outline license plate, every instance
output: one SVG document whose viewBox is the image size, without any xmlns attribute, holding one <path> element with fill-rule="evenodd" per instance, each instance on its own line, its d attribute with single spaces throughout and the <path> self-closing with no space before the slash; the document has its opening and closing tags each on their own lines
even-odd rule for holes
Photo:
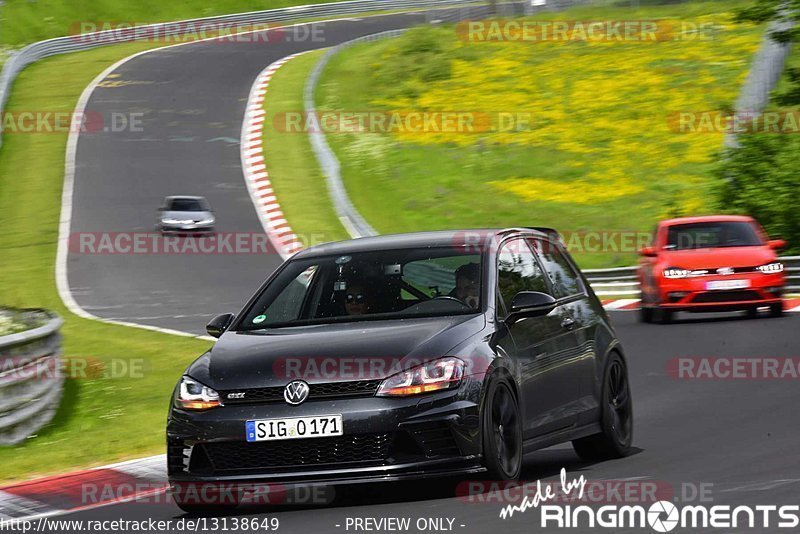
<svg viewBox="0 0 800 534">
<path fill-rule="evenodd" d="M 246 421 L 246 440 L 250 442 L 334 436 L 343 435 L 342 415 L 319 416 L 257 420 Z"/>
<path fill-rule="evenodd" d="M 726 280 L 708 281 L 706 284 L 706 290 L 722 290 L 745 289 L 750 287 L 750 280 L 745 279 L 743 280 Z"/>
</svg>

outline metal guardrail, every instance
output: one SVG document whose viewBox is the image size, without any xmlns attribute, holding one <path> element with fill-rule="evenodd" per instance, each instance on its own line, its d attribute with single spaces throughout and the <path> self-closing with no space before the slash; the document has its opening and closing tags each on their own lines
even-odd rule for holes
<svg viewBox="0 0 800 534">
<path fill-rule="evenodd" d="M 312 126 L 310 140 L 317 161 L 325 176 L 329 194 L 333 203 L 336 214 L 350 237 L 355 238 L 375 235 L 379 233 L 362 217 L 349 198 L 341 174 L 341 167 L 338 159 L 330 147 L 321 128 L 318 127 L 314 94 L 322 73 L 332 57 L 342 50 L 356 44 L 401 36 L 406 29 L 388 31 L 365 36 L 340 44 L 330 49 L 319 59 L 309 76 L 304 88 L 304 110 Z M 520 2 L 497 2 L 490 6 L 476 2 L 469 6 L 443 13 L 440 17 L 429 19 L 430 23 L 454 22 L 481 19 L 490 16 L 508 17 L 534 14 L 543 11 L 556 11 L 591 2 L 588 0 L 553 0 L 536 4 L 530 0 Z"/>
<path fill-rule="evenodd" d="M 405 29 L 398 29 L 365 36 L 341 44 L 331 48 L 317 61 L 304 86 L 304 110 L 312 124 L 310 131 L 310 142 L 317 161 L 325 176 L 329 195 L 332 201 L 338 218 L 350 236 L 354 238 L 377 235 L 378 233 L 361 215 L 350 200 L 341 176 L 341 169 L 339 161 L 327 141 L 325 135 L 319 126 L 314 97 L 314 93 L 319 81 L 322 72 L 332 57 L 341 50 L 359 43 L 394 37 L 404 34 Z"/>
<path fill-rule="evenodd" d="M 50 421 L 58 410 L 63 388 L 63 376 L 60 365 L 61 350 L 60 346 L 61 338 L 59 329 L 63 321 L 56 314 L 42 310 L 13 310 L 13 314 L 24 314 L 43 324 L 25 331 L 0 337 L 0 445 L 12 445 L 23 441 Z"/>
<path fill-rule="evenodd" d="M 33 43 L 16 52 L 11 53 L 0 74 L 0 115 L 4 111 L 14 80 L 25 67 L 41 59 L 59 54 L 88 50 L 96 47 L 158 37 L 162 38 L 197 33 L 204 29 L 211 31 L 218 25 L 230 29 L 232 25 L 251 25 L 352 15 L 371 12 L 445 8 L 449 6 L 467 6 L 477 4 L 476 0 L 352 0 L 350 1 L 305 5 L 235 14 L 145 25 L 124 30 L 109 30 L 50 39 Z M 0 135 L 0 147 L 3 140 Z"/>
<path fill-rule="evenodd" d="M 583 271 L 591 285 L 597 295 L 602 297 L 615 296 L 639 296 L 639 283 L 636 275 L 638 266 L 631 266 L 608 269 L 587 269 Z M 787 292 L 800 292 L 800 256 L 787 256 L 778 258 L 784 264 L 787 281 Z"/>
</svg>

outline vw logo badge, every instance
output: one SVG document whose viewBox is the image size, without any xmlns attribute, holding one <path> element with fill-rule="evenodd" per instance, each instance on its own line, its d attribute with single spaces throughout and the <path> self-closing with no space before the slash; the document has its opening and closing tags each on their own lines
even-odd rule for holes
<svg viewBox="0 0 800 534">
<path fill-rule="evenodd" d="M 717 269 L 717 274 L 722 275 L 730 275 L 735 273 L 734 269 L 730 267 L 723 267 Z"/>
<path fill-rule="evenodd" d="M 288 383 L 284 390 L 284 398 L 287 403 L 294 405 L 304 402 L 308 397 L 310 389 L 308 384 L 306 382 L 299 380 Z"/>
</svg>

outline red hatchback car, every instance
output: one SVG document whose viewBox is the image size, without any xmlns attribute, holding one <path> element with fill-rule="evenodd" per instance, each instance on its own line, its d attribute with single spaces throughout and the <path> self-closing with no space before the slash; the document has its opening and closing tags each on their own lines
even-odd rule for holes
<svg viewBox="0 0 800 534">
<path fill-rule="evenodd" d="M 642 257 L 638 274 L 642 295 L 641 318 L 642 322 L 670 322 L 676 311 L 706 312 L 746 310 L 750 316 L 756 316 L 759 307 L 768 307 L 773 318 L 783 314 L 782 297 L 785 285 L 784 266 L 778 259 L 776 251 L 787 244 L 782 240 L 769 240 L 761 226 L 749 216 L 707 216 L 671 219 L 660 222 L 655 232 L 653 246 L 643 248 L 640 252 Z"/>
</svg>

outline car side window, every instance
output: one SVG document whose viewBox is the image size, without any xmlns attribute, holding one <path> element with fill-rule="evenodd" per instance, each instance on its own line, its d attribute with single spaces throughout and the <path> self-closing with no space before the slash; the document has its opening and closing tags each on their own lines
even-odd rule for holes
<svg viewBox="0 0 800 534">
<path fill-rule="evenodd" d="M 549 293 L 549 289 L 543 272 L 530 248 L 523 239 L 514 239 L 503 244 L 498 256 L 498 295 L 507 311 L 513 298 L 519 291 L 535 291 Z M 503 307 L 498 306 L 498 314 L 502 314 Z"/>
<path fill-rule="evenodd" d="M 531 240 L 532 244 L 543 264 L 551 281 L 556 298 L 562 298 L 581 293 L 583 290 L 580 281 L 579 276 L 572 265 L 566 258 L 559 245 L 546 240 L 536 238 Z"/>
</svg>

